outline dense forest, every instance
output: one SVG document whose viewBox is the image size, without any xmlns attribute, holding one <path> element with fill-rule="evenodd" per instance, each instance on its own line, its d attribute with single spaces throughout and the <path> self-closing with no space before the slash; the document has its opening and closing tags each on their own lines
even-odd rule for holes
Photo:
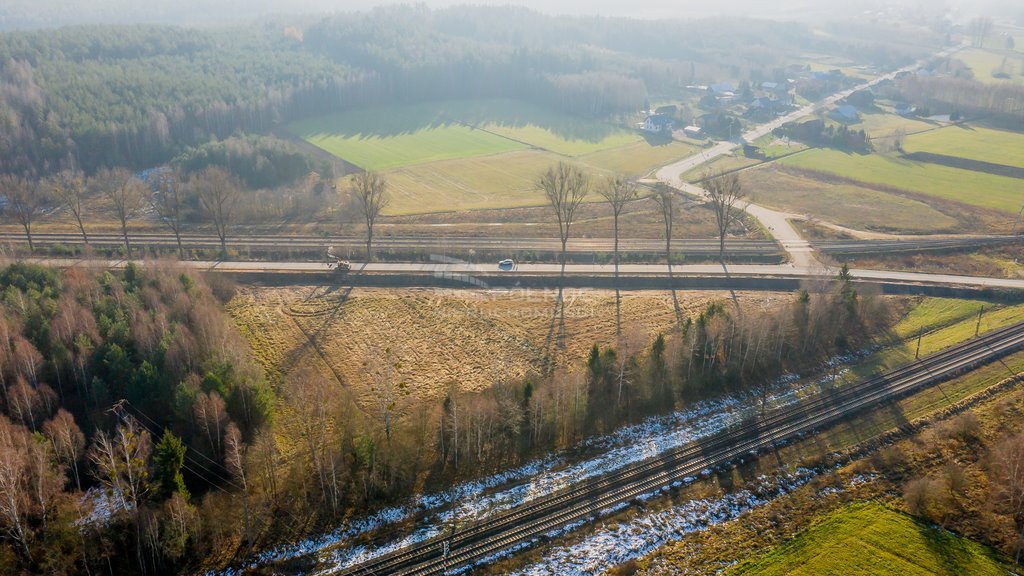
<svg viewBox="0 0 1024 576">
<path fill-rule="evenodd" d="M 209 540 L 196 538 L 197 510 L 193 503 L 210 502 L 206 493 L 234 486 L 231 459 L 268 424 L 274 407 L 273 394 L 208 286 L 190 276 L 129 267 L 121 275 L 13 264 L 0 271 L 0 371 L 2 395 L 0 419 L 0 526 L 4 535 L 0 561 L 6 572 L 70 574 L 99 569 L 111 573 L 167 570 L 204 552 Z"/>
<path fill-rule="evenodd" d="M 160 165 L 194 147 L 246 133 L 263 134 L 289 120 L 372 104 L 446 98 L 507 97 L 529 100 L 580 114 L 601 116 L 639 110 L 649 94 L 667 94 L 689 83 L 774 77 L 792 55 L 806 51 L 855 56 L 881 66 L 900 65 L 921 54 L 928 39 L 909 32 L 897 42 L 832 28 L 823 33 L 804 25 L 733 18 L 698 21 L 647 21 L 617 18 L 547 16 L 520 8 L 459 7 L 437 11 L 419 5 L 234 28 L 201 30 L 167 26 L 83 26 L 36 32 L 10 32 L 0 36 L 0 172 L 45 175 L 64 169 L 78 169 L 90 174 L 101 168 L 119 166 L 142 169 Z"/>
</svg>

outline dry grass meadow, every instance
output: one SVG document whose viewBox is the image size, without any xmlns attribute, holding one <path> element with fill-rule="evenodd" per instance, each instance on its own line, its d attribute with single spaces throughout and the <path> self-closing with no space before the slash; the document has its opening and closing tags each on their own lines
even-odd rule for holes
<svg viewBox="0 0 1024 576">
<path fill-rule="evenodd" d="M 367 370 L 387 356 L 416 399 L 438 400 L 450 384 L 466 391 L 480 390 L 499 380 L 518 378 L 540 369 L 547 355 L 554 354 L 559 365 L 578 371 L 593 344 L 609 345 L 615 342 L 614 291 L 572 290 L 565 291 L 566 349 L 557 348 L 557 322 L 552 330 L 556 291 L 486 291 L 422 289 L 385 290 L 381 289 L 261 288 L 244 288 L 230 303 L 228 308 L 270 375 L 278 381 L 300 369 L 312 368 L 348 387 L 359 404 L 367 407 L 371 402 Z M 671 330 L 675 321 L 671 291 L 622 292 L 623 334 L 635 350 L 650 345 L 657 333 Z M 730 296 L 723 292 L 677 292 L 684 313 L 695 316 L 710 302 L 723 300 Z M 791 294 L 740 294 L 741 302 L 752 309 L 776 306 Z"/>
</svg>

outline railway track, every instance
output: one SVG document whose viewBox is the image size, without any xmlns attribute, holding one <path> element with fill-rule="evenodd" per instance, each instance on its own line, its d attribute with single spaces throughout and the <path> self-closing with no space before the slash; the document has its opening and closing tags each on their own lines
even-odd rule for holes
<svg viewBox="0 0 1024 576">
<path fill-rule="evenodd" d="M 813 241 L 812 245 L 818 250 L 828 255 L 871 255 L 881 253 L 913 253 L 920 252 L 954 250 L 1006 245 L 1024 242 L 1024 236 L 1018 235 L 1003 235 L 999 236 L 926 239 L 920 240 L 911 239 L 897 240 L 857 240 Z"/>
<path fill-rule="evenodd" d="M 441 574 L 446 570 L 470 567 L 504 551 L 526 547 L 545 540 L 563 527 L 597 518 L 605 510 L 629 504 L 641 496 L 667 490 L 685 478 L 710 474 L 713 469 L 745 456 L 752 456 L 783 441 L 796 438 L 868 408 L 902 396 L 927 385 L 939 382 L 971 368 L 1024 348 L 1024 326 L 1023 322 L 939 352 L 909 365 L 818 396 L 811 400 L 746 421 L 710 437 L 580 484 L 471 524 L 452 534 L 442 535 L 354 566 L 330 572 L 343 575 L 388 574 L 414 575 Z"/>
<path fill-rule="evenodd" d="M 560 240 L 549 238 L 519 238 L 450 236 L 382 236 L 375 239 L 374 244 L 378 249 L 431 250 L 441 253 L 447 250 L 491 250 L 504 252 L 527 251 L 560 251 Z M 299 250 L 326 250 L 327 246 L 342 250 L 350 249 L 359 255 L 365 248 L 365 238 L 352 236 L 250 235 L 234 235 L 225 242 L 230 248 L 276 251 Z M 783 253 L 780 245 L 772 240 L 727 240 L 727 250 L 731 256 L 769 256 Z M 675 244 L 679 253 L 718 255 L 718 241 L 711 239 L 680 239 Z M 613 238 L 578 238 L 568 244 L 568 252 L 612 252 Z M 36 245 L 81 245 L 85 242 L 80 234 L 64 233 L 34 233 L 33 240 Z M 130 241 L 137 246 L 176 248 L 174 235 L 157 233 L 130 234 Z M 664 241 L 657 239 L 624 239 L 620 240 L 620 251 L 659 253 L 664 252 Z M 181 240 L 186 248 L 218 249 L 221 241 L 216 235 L 184 235 Z M 110 248 L 123 246 L 123 237 L 113 232 L 89 235 L 90 245 Z M 15 233 L 0 233 L 0 243 L 26 243 L 26 235 Z"/>
</svg>

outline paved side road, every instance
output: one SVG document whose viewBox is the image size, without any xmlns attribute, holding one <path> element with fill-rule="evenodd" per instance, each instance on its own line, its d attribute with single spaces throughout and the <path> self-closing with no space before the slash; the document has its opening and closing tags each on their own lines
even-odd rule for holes
<svg viewBox="0 0 1024 576">
<path fill-rule="evenodd" d="M 812 114 L 845 98 L 856 91 L 872 87 L 882 82 L 893 79 L 899 74 L 916 70 L 923 65 L 922 61 L 879 77 L 850 89 L 835 94 L 749 131 L 736 141 L 725 141 L 694 155 L 659 169 L 656 174 L 657 180 L 674 187 L 685 193 L 701 198 L 707 198 L 704 189 L 684 181 L 682 175 L 721 156 L 726 155 L 739 148 L 744 141 L 753 141 L 770 133 L 784 124 Z M 789 221 L 801 217 L 751 203 L 745 206 L 746 212 L 760 221 L 768 231 L 787 250 L 794 268 L 821 266 L 808 242 L 799 234 Z M 944 57 L 960 50 L 962 45 L 939 52 L 936 57 Z"/>
</svg>

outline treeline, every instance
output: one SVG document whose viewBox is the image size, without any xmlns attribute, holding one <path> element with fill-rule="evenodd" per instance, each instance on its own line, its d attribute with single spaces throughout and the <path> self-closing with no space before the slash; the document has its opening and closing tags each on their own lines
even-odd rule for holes
<svg viewBox="0 0 1024 576">
<path fill-rule="evenodd" d="M 73 167 L 91 173 L 103 167 L 125 166 L 146 169 L 166 162 L 189 147 L 242 132 L 263 132 L 289 119 L 334 108 L 339 101 L 358 102 L 356 89 L 366 89 L 361 74 L 310 52 L 281 35 L 258 30 L 212 32 L 163 27 L 141 26 L 69 28 L 58 34 L 50 32 L 13 33 L 0 36 L 0 156 L 0 171 L 42 175 Z"/>
<path fill-rule="evenodd" d="M 195 30 L 163 26 L 100 26 L 64 28 L 60 31 L 16 32 L 0 36 L 0 172 L 43 175 L 74 168 L 90 174 L 103 167 L 152 168 L 194 147 L 243 133 L 264 133 L 291 120 L 373 104 L 473 97 L 519 98 L 580 114 L 603 115 L 639 111 L 648 93 L 669 94 L 688 83 L 764 77 L 785 64 L 790 53 L 862 53 L 864 47 L 839 35 L 819 36 L 803 25 L 739 19 L 718 19 L 696 22 L 550 16 L 514 7 L 460 7 L 441 10 L 404 6 L 331 16 L 309 25 L 263 25 L 221 30 Z M 918 53 L 899 46 L 886 54 L 885 61 L 909 61 Z"/>
<path fill-rule="evenodd" d="M 330 164 L 316 164 L 309 156 L 287 141 L 256 135 L 245 135 L 208 143 L 187 150 L 171 162 L 187 175 L 198 173 L 211 166 L 221 167 L 236 175 L 249 189 L 272 188 L 290 185 L 316 171 L 319 177 L 329 179 L 334 175 Z"/>
<path fill-rule="evenodd" d="M 787 123 L 772 131 L 774 136 L 787 137 L 810 145 L 835 148 L 845 150 L 863 152 L 871 150 L 871 144 L 864 130 L 850 130 L 845 124 L 833 125 L 818 119 L 800 123 L 794 122 Z"/>
<path fill-rule="evenodd" d="M 211 552 L 210 531 L 221 531 L 217 496 L 241 483 L 234 463 L 244 446 L 265 428 L 274 413 L 273 393 L 208 286 L 191 275 L 128 267 L 120 274 L 13 264 L 0 271 L 0 476 L 0 562 L 6 573 L 46 573 L 50 574 L 175 572 Z"/>
<path fill-rule="evenodd" d="M 524 455 L 570 445 L 586 435 L 605 433 L 649 415 L 665 413 L 693 401 L 725 394 L 747 394 L 763 403 L 774 389 L 772 383 L 786 372 L 798 372 L 821 365 L 832 356 L 862 345 L 884 332 L 886 315 L 884 303 L 876 297 L 860 295 L 845 275 L 825 292 L 814 294 L 803 291 L 794 302 L 773 312 L 738 312 L 732 303 L 713 303 L 695 319 L 689 319 L 670 337 L 660 336 L 646 349 L 634 349 L 628 344 L 617 349 L 593 347 L 584 373 L 558 372 L 547 377 L 536 376 L 523 382 L 498 384 L 481 393 L 449 392 L 442 405 L 440 433 L 436 441 L 444 465 L 466 472 L 518 462 Z"/>
<path fill-rule="evenodd" d="M 967 79 L 943 77 L 923 77 L 916 75 L 910 75 L 897 80 L 897 88 L 903 98 L 921 108 L 927 108 L 932 114 L 945 113 L 982 117 L 1009 128 L 1024 128 L 1024 86 L 1007 82 L 993 83 L 983 83 Z"/>
</svg>

